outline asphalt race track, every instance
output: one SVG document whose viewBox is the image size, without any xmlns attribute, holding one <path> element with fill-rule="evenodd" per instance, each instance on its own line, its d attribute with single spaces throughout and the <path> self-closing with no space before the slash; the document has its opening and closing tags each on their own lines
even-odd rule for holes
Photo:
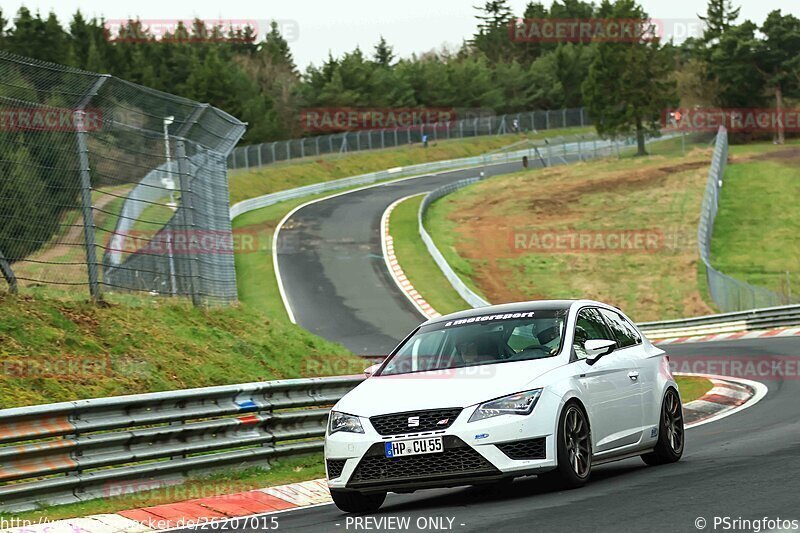
<svg viewBox="0 0 800 533">
<path fill-rule="evenodd" d="M 596 467 L 589 485 L 573 491 L 552 492 L 535 478 L 519 479 L 503 494 L 492 494 L 473 488 L 431 490 L 405 495 L 390 494 L 381 510 L 370 517 L 410 518 L 409 527 L 395 530 L 420 530 L 417 521 L 440 517 L 453 519 L 451 528 L 444 530 L 507 532 L 533 531 L 552 532 L 570 531 L 635 532 L 661 531 L 678 532 L 698 531 L 694 522 L 701 517 L 707 521 L 704 531 L 713 531 L 713 517 L 800 519 L 800 391 L 796 376 L 785 380 L 778 376 L 762 381 L 770 388 L 767 396 L 754 406 L 721 420 L 687 430 L 685 454 L 678 464 L 650 468 L 636 458 Z M 694 358 L 759 357 L 797 356 L 800 351 L 800 337 L 670 345 L 667 352 L 675 356 Z M 387 523 L 370 522 L 358 528 L 352 515 L 345 515 L 331 504 L 276 514 L 280 531 L 391 531 Z"/>
<path fill-rule="evenodd" d="M 590 484 L 578 490 L 553 492 L 533 477 L 519 480 L 501 494 L 475 488 L 432 490 L 403 495 L 390 494 L 381 510 L 368 518 L 346 515 L 330 504 L 275 514 L 281 531 L 485 531 L 500 532 L 541 531 L 549 532 L 574 531 L 642 532 L 653 531 L 714 531 L 714 517 L 800 520 L 800 391 L 797 372 L 792 379 L 776 375 L 759 379 L 769 387 L 768 395 L 757 404 L 731 416 L 687 431 L 686 451 L 679 464 L 648 468 L 638 457 L 594 468 Z M 304 207 L 291 216 L 279 234 L 278 259 L 285 290 L 299 324 L 319 335 L 340 342 L 358 354 L 384 354 L 423 319 L 396 287 L 386 270 L 381 253 L 379 226 L 381 214 L 394 200 L 477 174 L 473 169 L 408 180 L 342 195 Z M 677 359 L 690 362 L 731 358 L 764 359 L 790 358 L 795 370 L 800 362 L 800 337 L 787 337 L 669 345 L 664 348 Z M 486 168 L 489 175 L 513 171 L 521 167 L 517 163 Z M 252 530 L 233 521 L 216 525 L 215 529 Z M 726 531 L 753 531 L 734 527 Z M 718 524 L 716 531 L 727 530 Z"/>
<path fill-rule="evenodd" d="M 389 275 L 382 254 L 380 232 L 380 219 L 386 208 L 397 199 L 410 195 L 428 191 L 458 180 L 477 176 L 482 169 L 467 169 L 395 182 L 337 196 L 307 206 L 294 213 L 280 231 L 277 246 L 278 262 L 285 292 L 298 324 L 320 336 L 341 343 L 355 353 L 365 355 L 387 355 L 399 341 L 424 319 L 399 290 Z M 522 170 L 520 162 L 485 167 L 486 176 Z"/>
</svg>

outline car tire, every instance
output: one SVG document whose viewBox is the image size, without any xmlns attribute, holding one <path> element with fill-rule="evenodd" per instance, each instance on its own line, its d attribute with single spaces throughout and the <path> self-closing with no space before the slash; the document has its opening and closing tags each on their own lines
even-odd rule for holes
<svg viewBox="0 0 800 533">
<path fill-rule="evenodd" d="M 366 494 L 352 491 L 344 491 L 332 489 L 330 491 L 333 502 L 340 510 L 349 513 L 367 513 L 377 511 L 385 501 L 386 493 L 370 493 Z"/>
<path fill-rule="evenodd" d="M 664 397 L 660 414 L 658 439 L 653 452 L 641 456 L 643 461 L 648 465 L 655 466 L 677 462 L 683 455 L 685 431 L 683 421 L 683 412 L 679 394 L 675 389 L 669 388 Z"/>
<path fill-rule="evenodd" d="M 591 430 L 586 412 L 580 404 L 573 401 L 565 405 L 560 416 L 557 432 L 555 436 L 556 442 L 557 466 L 555 470 L 546 473 L 541 476 L 548 484 L 557 489 L 571 489 L 581 487 L 588 481 L 591 474 L 592 456 Z"/>
</svg>

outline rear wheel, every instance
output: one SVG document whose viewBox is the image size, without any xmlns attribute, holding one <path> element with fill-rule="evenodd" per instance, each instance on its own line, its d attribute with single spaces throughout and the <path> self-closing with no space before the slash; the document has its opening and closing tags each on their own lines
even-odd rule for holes
<svg viewBox="0 0 800 533">
<path fill-rule="evenodd" d="M 331 489 L 330 493 L 333 501 L 340 510 L 350 513 L 367 513 L 377 511 L 385 501 L 386 493 L 377 493 L 363 494 L 358 492 L 346 491 Z"/>
<path fill-rule="evenodd" d="M 645 463 L 653 466 L 677 462 L 681 458 L 684 447 L 684 430 L 682 406 L 679 395 L 675 389 L 669 388 L 664 397 L 660 419 L 658 439 L 654 451 L 641 456 Z"/>
<path fill-rule="evenodd" d="M 544 479 L 558 488 L 576 488 L 585 484 L 591 475 L 592 453 L 590 426 L 584 410 L 576 403 L 568 403 L 562 412 L 556 436 L 557 460 L 557 467 L 554 471 L 544 474 Z"/>
</svg>

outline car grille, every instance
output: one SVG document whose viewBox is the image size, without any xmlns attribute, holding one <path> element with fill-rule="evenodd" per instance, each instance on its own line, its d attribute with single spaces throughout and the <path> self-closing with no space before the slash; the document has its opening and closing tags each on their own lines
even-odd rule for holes
<svg viewBox="0 0 800 533">
<path fill-rule="evenodd" d="M 444 429 L 450 426 L 461 412 L 463 408 L 445 408 L 445 409 L 405 412 L 371 417 L 370 421 L 378 433 L 382 435 L 393 435 L 415 433 Z M 414 426 L 409 426 L 409 417 L 419 417 L 419 424 Z"/>
<path fill-rule="evenodd" d="M 350 479 L 351 483 L 391 482 L 419 480 L 427 480 L 438 477 L 456 477 L 460 475 L 479 474 L 499 474 L 499 471 L 476 451 L 461 440 L 453 436 L 444 436 L 444 452 L 440 453 L 390 458 L 384 456 L 385 443 L 377 443 L 371 446 L 356 468 Z"/>
<path fill-rule="evenodd" d="M 341 476 L 344 467 L 347 459 L 327 459 L 327 465 L 328 479 L 335 479 Z"/>
<path fill-rule="evenodd" d="M 536 459 L 542 459 L 546 458 L 545 438 L 538 438 L 495 444 L 501 451 L 511 459 L 517 460 Z"/>
</svg>

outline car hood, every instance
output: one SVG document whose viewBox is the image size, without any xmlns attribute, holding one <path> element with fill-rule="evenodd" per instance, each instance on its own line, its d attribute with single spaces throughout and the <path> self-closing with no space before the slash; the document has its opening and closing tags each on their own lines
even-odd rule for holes
<svg viewBox="0 0 800 533">
<path fill-rule="evenodd" d="M 564 364 L 558 356 L 544 359 L 504 363 L 456 369 L 389 376 L 373 376 L 360 384 L 337 403 L 333 410 L 366 417 L 382 414 L 448 407 L 466 407 L 499 397 L 528 389 L 531 382 L 547 372 Z"/>
</svg>

